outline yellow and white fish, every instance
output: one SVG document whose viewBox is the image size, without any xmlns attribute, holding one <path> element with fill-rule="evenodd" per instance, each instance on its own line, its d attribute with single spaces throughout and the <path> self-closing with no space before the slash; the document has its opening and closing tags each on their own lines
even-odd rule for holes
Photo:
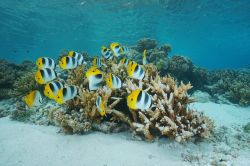
<svg viewBox="0 0 250 166">
<path fill-rule="evenodd" d="M 61 82 L 57 81 L 52 81 L 54 82 L 47 83 L 44 88 L 44 95 L 49 98 L 51 99 L 55 99 L 56 96 L 58 92 L 62 87 L 63 89 L 63 84 Z"/>
<path fill-rule="evenodd" d="M 96 105 L 97 109 L 101 116 L 106 116 L 106 114 L 105 103 L 103 102 L 101 97 L 99 96 L 97 96 L 96 103 Z"/>
<path fill-rule="evenodd" d="M 103 76 L 103 75 L 102 71 L 97 68 L 96 66 L 92 66 L 92 68 L 91 66 L 87 72 L 86 71 L 86 76 L 88 80 L 89 84 L 89 90 L 95 90 L 102 86 Z"/>
<path fill-rule="evenodd" d="M 35 78 L 36 82 L 38 82 L 40 84 L 45 84 L 55 79 L 57 76 L 56 72 L 52 69 L 48 68 L 44 68 L 46 69 L 39 69 L 35 74 Z"/>
<path fill-rule="evenodd" d="M 112 51 L 108 48 L 104 46 L 102 46 L 101 51 L 101 52 L 103 56 L 106 60 L 112 60 L 114 57 Z"/>
<path fill-rule="evenodd" d="M 112 89 L 118 89 L 122 87 L 122 83 L 120 78 L 111 73 L 109 73 L 106 79 L 106 83 L 109 88 Z"/>
<path fill-rule="evenodd" d="M 55 69 L 56 65 L 55 61 L 53 59 L 46 57 L 41 57 L 37 59 L 36 64 L 39 70 L 40 69 L 45 69 L 46 68 Z"/>
<path fill-rule="evenodd" d="M 148 63 L 146 55 L 146 48 L 143 52 L 143 65 L 149 64 Z"/>
<path fill-rule="evenodd" d="M 110 46 L 111 51 L 112 49 L 113 54 L 115 57 L 119 57 L 120 55 L 124 54 L 124 51 L 122 46 L 118 43 L 111 43 Z"/>
<path fill-rule="evenodd" d="M 59 64 L 60 68 L 65 69 L 72 69 L 76 68 L 78 64 L 77 60 L 73 57 L 69 56 L 65 56 L 61 58 L 59 62 Z"/>
<path fill-rule="evenodd" d="M 132 92 L 127 98 L 127 104 L 129 108 L 135 110 L 139 109 L 142 110 L 146 110 L 150 108 L 152 104 L 152 99 L 150 95 L 146 92 L 143 91 L 139 89 L 133 91 Z"/>
<path fill-rule="evenodd" d="M 94 58 L 92 62 L 93 66 L 95 66 L 99 68 L 102 67 L 103 64 L 101 59 L 99 58 Z"/>
<path fill-rule="evenodd" d="M 84 58 L 82 54 L 74 51 L 70 51 L 68 54 L 68 56 L 73 57 L 76 59 L 78 67 L 80 65 L 86 64 L 86 61 L 84 61 Z"/>
<path fill-rule="evenodd" d="M 42 103 L 42 98 L 41 94 L 38 90 L 34 90 L 34 91 L 29 92 L 23 99 L 26 104 L 27 104 L 29 108 L 36 106 L 40 106 Z"/>
<path fill-rule="evenodd" d="M 75 86 L 66 86 L 68 87 L 61 88 L 58 92 L 55 98 L 54 97 L 55 101 L 59 104 L 62 104 L 74 98 L 75 96 L 76 98 L 77 92 L 77 87 Z"/>
<path fill-rule="evenodd" d="M 130 61 L 131 60 L 125 59 L 127 58 L 122 58 L 119 63 L 121 65 L 125 65 L 127 67 Z"/>
<path fill-rule="evenodd" d="M 145 74 L 145 73 L 142 67 L 134 61 L 130 61 L 128 65 L 127 70 L 128 76 L 135 79 L 142 80 L 144 78 Z"/>
</svg>

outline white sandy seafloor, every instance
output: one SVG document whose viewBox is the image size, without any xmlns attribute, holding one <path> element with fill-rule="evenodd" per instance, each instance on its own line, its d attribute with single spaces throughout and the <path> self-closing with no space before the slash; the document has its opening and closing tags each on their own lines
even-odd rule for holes
<svg viewBox="0 0 250 166">
<path fill-rule="evenodd" d="M 171 140 L 165 139 L 161 139 L 151 143 L 132 139 L 131 133 L 127 132 L 122 133 L 106 134 L 98 132 L 92 132 L 86 135 L 65 135 L 58 132 L 59 128 L 52 126 L 45 126 L 19 122 L 11 120 L 8 117 L 0 118 L 0 166 L 68 166 L 142 166 L 160 166 L 199 165 L 216 165 L 221 166 L 225 165 L 246 166 L 250 166 L 250 134 L 243 131 L 242 126 L 250 121 L 250 108 L 244 108 L 226 104 L 218 104 L 210 102 L 204 103 L 196 103 L 191 105 L 191 107 L 201 111 L 215 121 L 216 129 L 213 137 L 207 140 L 196 142 L 189 142 L 185 144 L 179 144 Z M 4 107 L 2 103 L 0 107 Z"/>
</svg>

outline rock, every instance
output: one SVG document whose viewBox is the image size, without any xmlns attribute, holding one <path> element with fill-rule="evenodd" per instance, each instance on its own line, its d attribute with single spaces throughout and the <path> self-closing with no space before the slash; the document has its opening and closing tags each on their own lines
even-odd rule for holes
<svg viewBox="0 0 250 166">
<path fill-rule="evenodd" d="M 250 133 L 250 122 L 249 122 L 243 127 L 244 131 L 245 132 Z"/>
</svg>

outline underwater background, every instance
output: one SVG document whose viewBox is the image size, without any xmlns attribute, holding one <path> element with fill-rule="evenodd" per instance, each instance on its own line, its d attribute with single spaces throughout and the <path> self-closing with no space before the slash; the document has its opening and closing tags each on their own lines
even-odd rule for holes
<svg viewBox="0 0 250 166">
<path fill-rule="evenodd" d="M 171 55 L 175 54 L 184 55 L 192 59 L 194 64 L 211 69 L 226 68 L 236 68 L 249 66 L 250 60 L 249 56 L 250 48 L 250 2 L 246 0 L 235 1 L 231 0 L 220 0 L 216 1 L 202 0 L 191 0 L 187 1 L 183 0 L 136 0 L 132 1 L 120 0 L 115 1 L 103 0 L 52 0 L 44 2 L 43 0 L 29 1 L 31 0 L 2 0 L 0 3 L 0 29 L 1 43 L 0 48 L 2 52 L 1 57 L 10 61 L 19 63 L 24 60 L 35 60 L 41 56 L 49 56 L 53 58 L 57 57 L 62 49 L 86 51 L 91 55 L 99 55 L 101 46 L 106 45 L 113 41 L 116 41 L 130 46 L 135 45 L 138 40 L 146 37 L 156 39 L 160 44 L 165 43 L 170 43 L 173 47 Z"/>
<path fill-rule="evenodd" d="M 0 125 L 0 166 L 25 166 L 29 165 L 44 166 L 82 165 L 105 166 L 189 166 L 250 166 L 250 140 L 250 0 L 244 0 L 136 0 L 0 0 L 0 7 Z"/>
</svg>

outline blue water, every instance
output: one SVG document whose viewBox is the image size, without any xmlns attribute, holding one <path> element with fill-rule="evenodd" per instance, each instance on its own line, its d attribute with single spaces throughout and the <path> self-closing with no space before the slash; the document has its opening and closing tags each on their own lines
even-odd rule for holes
<svg viewBox="0 0 250 166">
<path fill-rule="evenodd" d="M 0 58 L 4 58 L 14 62 L 20 62 L 26 59 L 34 60 L 38 57 L 43 56 L 57 57 L 62 49 L 84 50 L 92 55 L 96 55 L 100 54 L 100 47 L 113 41 L 117 41 L 127 45 L 133 45 L 141 38 L 148 37 L 156 39 L 160 44 L 165 43 L 169 43 L 174 47 L 170 55 L 179 54 L 190 57 L 196 65 L 212 69 L 217 68 L 236 68 L 250 66 L 250 0 L 218 0 L 214 1 L 204 0 L 138 0 L 131 1 L 117 0 L 45 0 L 0 0 L 0 34 L 1 42 L 0 46 L 1 52 Z"/>
</svg>

